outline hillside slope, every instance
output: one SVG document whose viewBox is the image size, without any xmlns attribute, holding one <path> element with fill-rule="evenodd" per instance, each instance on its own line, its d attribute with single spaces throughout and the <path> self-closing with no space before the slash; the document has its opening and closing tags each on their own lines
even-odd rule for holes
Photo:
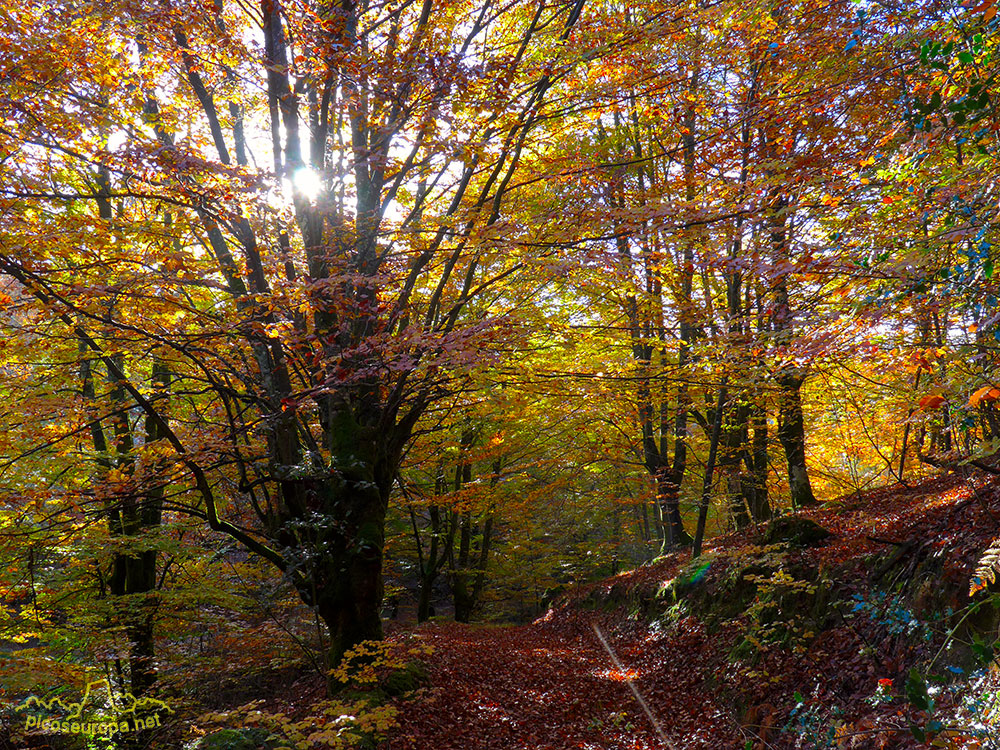
<svg viewBox="0 0 1000 750">
<path fill-rule="evenodd" d="M 573 590 L 535 623 L 515 628 L 429 623 L 410 634 L 435 648 L 429 660 L 431 687 L 399 701 L 401 727 L 382 745 L 387 750 L 418 748 L 550 749 L 563 748 L 898 748 L 927 746 L 996 748 L 1000 732 L 990 733 L 989 666 L 998 620 L 988 592 L 978 594 L 971 609 L 968 582 L 977 559 L 1000 530 L 1000 483 L 983 479 L 937 478 L 912 488 L 887 488 L 839 500 L 766 529 L 750 529 L 715 540 L 702 559 L 692 564 L 686 551 L 607 580 Z M 823 540 L 802 518 L 813 521 L 833 534 Z"/>
</svg>

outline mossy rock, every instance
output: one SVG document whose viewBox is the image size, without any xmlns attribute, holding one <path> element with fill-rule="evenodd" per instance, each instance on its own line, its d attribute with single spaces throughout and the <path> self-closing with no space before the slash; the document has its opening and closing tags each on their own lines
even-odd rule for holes
<svg viewBox="0 0 1000 750">
<path fill-rule="evenodd" d="M 381 687 L 385 694 L 391 697 L 399 696 L 429 684 L 429 675 L 426 665 L 418 660 L 411 660 L 402 668 L 391 672 L 381 683 Z"/>
<path fill-rule="evenodd" d="M 281 748 L 291 748 L 292 746 L 282 741 L 265 730 L 252 728 L 244 729 L 225 729 L 217 731 L 202 738 L 194 745 L 194 750 L 277 750 Z"/>
<path fill-rule="evenodd" d="M 788 543 L 797 546 L 805 547 L 818 545 L 833 536 L 831 532 L 811 519 L 794 516 L 783 516 L 776 519 L 769 524 L 763 535 L 763 543 L 768 544 Z"/>
<path fill-rule="evenodd" d="M 766 572 L 767 568 L 753 564 L 737 567 L 728 557 L 709 554 L 684 566 L 670 582 L 660 587 L 650 602 L 650 610 L 656 610 L 656 615 L 676 616 L 676 606 L 683 604 L 684 610 L 701 618 L 712 633 L 721 622 L 737 617 L 744 609 L 748 600 L 752 599 L 755 591 L 754 585 L 746 580 L 746 574 L 754 572 Z"/>
<path fill-rule="evenodd" d="M 680 569 L 672 580 L 660 586 L 654 596 L 654 600 L 661 601 L 666 601 L 672 604 L 676 603 L 683 599 L 691 598 L 697 591 L 706 589 L 705 580 L 705 575 L 711 566 L 717 562 L 718 558 L 714 554 L 709 554 L 689 562 Z"/>
</svg>

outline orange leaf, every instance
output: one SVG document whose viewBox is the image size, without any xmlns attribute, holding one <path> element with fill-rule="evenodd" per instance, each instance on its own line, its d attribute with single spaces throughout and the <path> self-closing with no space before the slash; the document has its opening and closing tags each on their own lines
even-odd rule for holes
<svg viewBox="0 0 1000 750">
<path fill-rule="evenodd" d="M 946 399 L 945 397 L 939 394 L 929 394 L 920 399 L 919 404 L 919 408 L 923 410 L 930 410 L 938 408 L 945 403 Z"/>
<path fill-rule="evenodd" d="M 974 408 L 979 406 L 983 402 L 993 402 L 1000 398 L 1000 389 L 990 386 L 984 386 L 973 393 L 970 397 L 968 405 Z"/>
</svg>

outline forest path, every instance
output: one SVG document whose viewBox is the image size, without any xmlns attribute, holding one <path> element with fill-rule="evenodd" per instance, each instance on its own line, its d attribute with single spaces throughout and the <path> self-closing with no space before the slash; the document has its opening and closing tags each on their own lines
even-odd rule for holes
<svg viewBox="0 0 1000 750">
<path fill-rule="evenodd" d="M 653 631 L 633 621 L 623 622 L 601 612 L 560 612 L 529 625 L 513 627 L 466 626 L 441 622 L 417 629 L 416 638 L 435 648 L 428 660 L 432 688 L 417 699 L 399 702 L 401 726 L 383 746 L 387 750 L 560 750 L 567 747 L 599 750 L 674 750 L 739 748 L 743 743 L 729 711 L 715 701 L 705 684 L 712 671 L 707 665 L 708 640 L 699 622 L 690 617 L 668 628 Z M 667 737 L 662 738 L 630 688 L 630 679 Z M 594 628 L 596 624 L 626 673 L 618 670 Z"/>
</svg>

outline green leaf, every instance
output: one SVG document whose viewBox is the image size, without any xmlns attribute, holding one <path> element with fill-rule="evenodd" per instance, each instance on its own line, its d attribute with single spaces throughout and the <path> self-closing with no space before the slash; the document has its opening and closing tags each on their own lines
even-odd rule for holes
<svg viewBox="0 0 1000 750">
<path fill-rule="evenodd" d="M 964 64 L 969 64 L 973 63 L 974 57 L 969 51 L 963 51 L 958 53 L 958 57 L 959 61 Z"/>
<path fill-rule="evenodd" d="M 930 700 L 928 695 L 926 682 L 922 675 L 915 668 L 910 670 L 908 678 L 905 685 L 905 692 L 912 706 L 920 710 L 928 710 L 930 706 Z"/>
<path fill-rule="evenodd" d="M 914 724 L 910 725 L 910 730 L 914 737 L 920 742 L 926 742 L 926 734 L 922 728 Z"/>
<path fill-rule="evenodd" d="M 978 658 L 983 665 L 988 665 L 992 662 L 994 655 L 994 648 L 992 644 L 985 643 L 977 635 L 970 647 L 972 651 Z"/>
</svg>

